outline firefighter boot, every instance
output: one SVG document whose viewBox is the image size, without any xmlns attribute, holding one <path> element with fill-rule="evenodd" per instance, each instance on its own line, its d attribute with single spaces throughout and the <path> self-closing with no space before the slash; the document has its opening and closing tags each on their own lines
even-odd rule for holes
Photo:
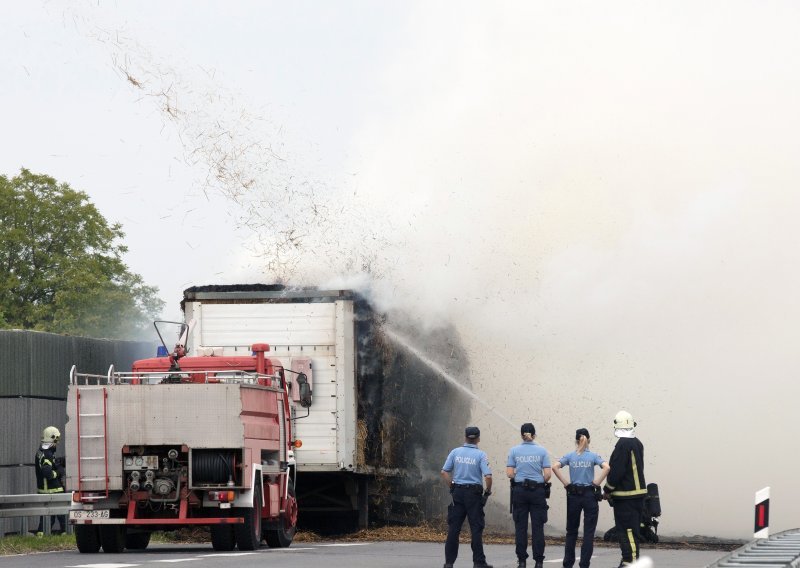
<svg viewBox="0 0 800 568">
<path fill-rule="evenodd" d="M 534 568 L 543 568 L 543 562 L 541 561 L 536 561 L 535 566 Z"/>
<path fill-rule="evenodd" d="M 526 560 L 518 560 L 517 568 L 526 568 Z"/>
<path fill-rule="evenodd" d="M 483 563 L 475 563 L 473 564 L 473 568 L 493 568 L 493 566 L 488 564 L 484 561 Z"/>
</svg>

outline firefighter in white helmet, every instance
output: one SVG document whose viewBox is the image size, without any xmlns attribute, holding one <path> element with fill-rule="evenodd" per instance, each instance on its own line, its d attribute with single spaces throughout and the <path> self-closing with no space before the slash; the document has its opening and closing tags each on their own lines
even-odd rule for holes
<svg viewBox="0 0 800 568">
<path fill-rule="evenodd" d="M 636 423 L 629 412 L 620 410 L 614 418 L 614 434 L 618 440 L 609 460 L 610 470 L 603 490 L 614 511 L 615 526 L 620 546 L 622 558 L 620 566 L 629 566 L 640 557 L 639 539 L 639 530 L 647 488 L 644 476 L 644 453 L 643 444 L 636 437 L 635 431 Z"/>
<path fill-rule="evenodd" d="M 55 426 L 48 426 L 42 431 L 41 443 L 35 457 L 35 469 L 37 481 L 37 492 L 43 494 L 60 493 L 64 492 L 64 484 L 63 480 L 65 472 L 63 461 L 55 456 L 57 446 L 61 436 L 60 431 Z M 51 519 L 51 530 L 55 527 L 56 519 L 60 524 L 60 530 L 52 533 L 63 533 L 66 529 L 66 515 L 53 515 Z M 36 532 L 36 536 L 42 536 L 44 529 L 44 516 L 41 516 Z"/>
</svg>

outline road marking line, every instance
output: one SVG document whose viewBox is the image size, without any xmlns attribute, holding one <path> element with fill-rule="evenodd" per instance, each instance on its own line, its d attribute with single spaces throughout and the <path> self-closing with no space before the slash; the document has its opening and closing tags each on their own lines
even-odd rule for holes
<svg viewBox="0 0 800 568">
<path fill-rule="evenodd" d="M 156 560 L 148 561 L 151 563 L 174 563 L 194 561 L 200 559 L 198 558 L 182 558 L 180 559 L 168 559 Z"/>
<path fill-rule="evenodd" d="M 76 565 L 65 567 L 68 568 L 130 568 L 140 566 L 140 564 L 114 563 L 96 563 L 94 564 L 90 564 Z"/>
<path fill-rule="evenodd" d="M 325 547 L 344 547 L 359 546 L 363 546 L 373 544 L 369 542 L 364 542 L 366 543 L 343 543 L 325 544 L 321 544 L 316 546 Z"/>
<path fill-rule="evenodd" d="M 563 562 L 563 558 L 561 558 L 559 559 L 544 560 L 543 562 L 546 563 L 559 563 Z M 597 556 L 593 554 L 591 557 L 591 559 L 595 559 Z"/>
<path fill-rule="evenodd" d="M 220 557 L 232 557 L 248 555 L 257 554 L 256 552 L 233 552 L 229 553 L 215 553 L 200 555 L 196 558 Z"/>
<path fill-rule="evenodd" d="M 312 547 L 298 547 L 296 548 L 291 548 L 269 549 L 262 552 L 267 553 L 275 553 L 290 552 L 301 551 L 316 550 Z"/>
</svg>

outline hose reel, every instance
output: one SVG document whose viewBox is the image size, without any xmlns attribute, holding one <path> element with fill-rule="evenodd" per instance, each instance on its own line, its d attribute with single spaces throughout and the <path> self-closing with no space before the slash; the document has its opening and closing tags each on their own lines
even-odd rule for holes
<svg viewBox="0 0 800 568">
<path fill-rule="evenodd" d="M 194 485 L 203 484 L 222 485 L 231 483 L 236 484 L 237 480 L 237 460 L 235 452 L 228 450 L 193 450 L 192 455 L 192 481 Z"/>
</svg>

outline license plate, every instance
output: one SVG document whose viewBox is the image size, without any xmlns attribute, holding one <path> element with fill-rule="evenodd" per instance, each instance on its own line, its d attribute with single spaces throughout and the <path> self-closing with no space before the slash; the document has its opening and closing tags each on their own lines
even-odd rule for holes
<svg viewBox="0 0 800 568">
<path fill-rule="evenodd" d="M 110 518 L 110 510 L 69 510 L 69 519 L 73 520 L 107 519 Z"/>
</svg>

